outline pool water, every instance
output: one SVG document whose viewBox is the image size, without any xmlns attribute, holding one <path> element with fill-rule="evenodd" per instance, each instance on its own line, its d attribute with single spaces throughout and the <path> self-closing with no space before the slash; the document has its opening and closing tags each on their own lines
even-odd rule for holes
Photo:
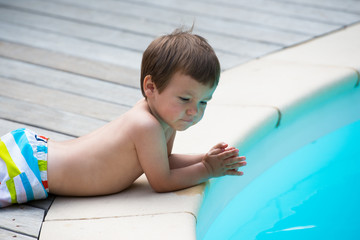
<svg viewBox="0 0 360 240">
<path fill-rule="evenodd" d="M 310 240 L 315 239 L 360 239 L 360 158 L 360 95 L 354 91 L 328 102 L 322 107 L 310 106 L 308 112 L 286 124 L 281 129 L 274 131 L 248 149 L 243 149 L 248 159 L 248 165 L 244 169 L 245 175 L 241 177 L 226 177 L 215 179 L 207 185 L 204 201 L 198 214 L 197 239 L 206 240 L 218 239 L 271 240 L 289 239 L 293 240 L 302 239 Z"/>
<path fill-rule="evenodd" d="M 257 239 L 261 240 L 274 239 L 360 239 L 360 121 L 356 121 L 325 136 L 303 147 L 279 161 L 257 178 L 238 194 L 229 204 L 227 208 L 236 210 L 238 214 L 234 220 L 234 212 L 230 212 L 232 216 L 221 215 L 220 218 L 227 219 L 232 218 L 237 224 L 236 232 L 232 228 L 231 235 L 225 238 L 223 234 L 230 225 L 224 225 L 224 230 L 218 237 L 217 234 L 208 235 L 206 239 Z"/>
</svg>

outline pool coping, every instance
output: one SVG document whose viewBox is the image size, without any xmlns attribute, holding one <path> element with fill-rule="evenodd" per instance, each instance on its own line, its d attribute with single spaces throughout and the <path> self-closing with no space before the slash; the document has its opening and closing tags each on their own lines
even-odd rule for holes
<svg viewBox="0 0 360 240">
<path fill-rule="evenodd" d="M 179 134 L 174 146 L 174 152 L 189 153 L 206 152 L 212 146 L 218 142 L 223 141 L 236 146 L 244 146 L 249 145 L 273 129 L 291 120 L 292 116 L 291 109 L 295 106 L 303 104 L 317 96 L 329 94 L 337 94 L 348 89 L 355 88 L 359 91 L 360 55 L 355 53 L 360 51 L 360 45 L 356 43 L 360 40 L 360 24 L 356 24 L 333 33 L 258 59 L 249 62 L 238 67 L 225 71 L 222 75 L 219 86 L 215 93 L 204 118 L 197 126 Z M 158 194 L 151 189 L 145 177 L 141 176 L 131 188 L 121 193 L 109 196 L 89 198 L 77 198 L 57 197 L 49 210 L 42 227 L 39 239 L 96 239 L 100 238 L 113 239 L 117 238 L 134 239 L 195 239 L 195 231 L 198 211 L 204 195 L 205 184 L 180 191 L 170 193 Z"/>
</svg>

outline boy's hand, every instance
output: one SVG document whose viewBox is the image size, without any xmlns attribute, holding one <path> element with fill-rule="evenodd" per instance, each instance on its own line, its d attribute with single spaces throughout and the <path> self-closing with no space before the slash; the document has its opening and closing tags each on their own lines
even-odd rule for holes
<svg viewBox="0 0 360 240">
<path fill-rule="evenodd" d="M 244 173 L 238 170 L 238 168 L 246 165 L 246 158 L 243 156 L 239 157 L 239 150 L 233 147 L 228 147 L 228 145 L 224 143 L 220 143 L 211 148 L 210 151 L 203 157 L 202 162 L 208 170 L 210 177 L 218 177 L 226 175 L 236 175 L 240 176 Z"/>
</svg>

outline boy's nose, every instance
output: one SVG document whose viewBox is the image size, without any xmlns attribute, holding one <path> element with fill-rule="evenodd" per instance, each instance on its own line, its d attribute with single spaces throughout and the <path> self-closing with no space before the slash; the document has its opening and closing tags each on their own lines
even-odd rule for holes
<svg viewBox="0 0 360 240">
<path fill-rule="evenodd" d="M 191 116 L 193 116 L 197 114 L 198 112 L 198 107 L 196 106 L 192 107 L 188 109 L 187 110 L 187 114 Z"/>
</svg>

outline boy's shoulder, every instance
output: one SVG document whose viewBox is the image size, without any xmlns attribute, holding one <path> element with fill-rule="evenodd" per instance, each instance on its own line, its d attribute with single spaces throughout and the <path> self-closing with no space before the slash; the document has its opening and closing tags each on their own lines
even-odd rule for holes
<svg viewBox="0 0 360 240">
<path fill-rule="evenodd" d="M 146 146 L 154 144 L 166 144 L 166 136 L 163 128 L 161 124 L 158 120 L 150 111 L 145 100 L 136 104 L 126 115 L 125 121 L 129 123 L 127 131 L 134 143 L 142 149 Z"/>
<path fill-rule="evenodd" d="M 161 124 L 155 116 L 151 113 L 145 100 L 141 100 L 133 107 L 129 113 L 127 121 L 132 121 L 132 123 L 136 129 L 136 130 L 145 131 L 145 130 L 149 133 L 153 132 L 154 131 L 163 131 Z"/>
</svg>

